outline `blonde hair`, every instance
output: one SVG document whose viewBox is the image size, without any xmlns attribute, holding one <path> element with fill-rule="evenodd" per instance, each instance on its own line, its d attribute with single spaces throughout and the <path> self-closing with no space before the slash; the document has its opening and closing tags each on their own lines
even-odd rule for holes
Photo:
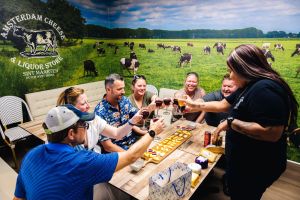
<svg viewBox="0 0 300 200">
<path fill-rule="evenodd" d="M 84 89 L 81 88 L 71 87 L 63 91 L 59 96 L 57 102 L 57 106 L 66 104 L 70 104 L 75 105 L 78 97 L 82 94 L 84 93 Z"/>
</svg>

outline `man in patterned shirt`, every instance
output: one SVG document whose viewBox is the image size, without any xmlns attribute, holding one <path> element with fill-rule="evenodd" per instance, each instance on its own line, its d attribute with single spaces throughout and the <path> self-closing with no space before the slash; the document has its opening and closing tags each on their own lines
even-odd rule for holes
<svg viewBox="0 0 300 200">
<path fill-rule="evenodd" d="M 123 78 L 118 74 L 112 74 L 105 78 L 105 85 L 106 93 L 103 98 L 101 102 L 97 105 L 95 109 L 95 113 L 105 120 L 107 121 L 107 123 L 113 126 L 118 127 L 128 122 L 131 117 L 133 117 L 138 110 L 132 105 L 128 98 L 124 96 L 125 92 L 124 87 L 125 89 L 125 84 Z M 130 132 L 122 139 L 117 141 L 106 137 L 101 135 L 100 142 L 104 152 L 121 152 L 127 150 L 130 146 L 132 144 L 137 141 L 138 135 L 134 132 Z M 138 127 L 134 125 L 133 130 L 138 129 Z"/>
</svg>

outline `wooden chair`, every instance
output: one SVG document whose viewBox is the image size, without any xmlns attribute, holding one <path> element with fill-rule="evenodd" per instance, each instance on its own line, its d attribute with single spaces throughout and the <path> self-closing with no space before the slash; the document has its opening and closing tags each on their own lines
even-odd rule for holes
<svg viewBox="0 0 300 200">
<path fill-rule="evenodd" d="M 13 156 L 15 164 L 15 168 L 18 169 L 18 165 L 15 152 L 15 143 L 31 135 L 31 134 L 18 126 L 16 126 L 18 122 L 19 123 L 23 123 L 24 118 L 23 113 L 22 105 L 24 105 L 28 114 L 30 121 L 33 119 L 28 107 L 25 101 L 22 99 L 18 97 L 14 96 L 4 96 L 0 98 L 0 119 L 2 124 L 4 128 L 4 132 L 1 126 L 0 128 L 0 132 L 2 137 L 5 142 L 11 149 Z M 9 126 L 14 126 L 15 127 L 11 127 Z"/>
</svg>

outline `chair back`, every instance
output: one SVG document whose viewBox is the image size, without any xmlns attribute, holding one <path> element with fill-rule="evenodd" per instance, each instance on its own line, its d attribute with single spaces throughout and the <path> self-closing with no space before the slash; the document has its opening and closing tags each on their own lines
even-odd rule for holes
<svg viewBox="0 0 300 200">
<path fill-rule="evenodd" d="M 32 119 L 32 117 L 28 107 L 25 101 L 22 99 L 18 97 L 14 96 L 4 96 L 0 98 L 0 119 L 3 125 L 6 126 L 10 124 L 21 122 L 23 122 L 23 115 L 22 108 L 22 104 L 24 104 L 30 119 L 31 121 Z"/>
<path fill-rule="evenodd" d="M 148 91 L 158 96 L 158 89 L 153 85 L 147 84 L 146 87 L 146 91 Z"/>
<path fill-rule="evenodd" d="M 159 95 L 160 98 L 166 98 L 170 97 L 173 98 L 175 93 L 178 91 L 178 90 L 166 88 L 160 88 Z"/>
</svg>

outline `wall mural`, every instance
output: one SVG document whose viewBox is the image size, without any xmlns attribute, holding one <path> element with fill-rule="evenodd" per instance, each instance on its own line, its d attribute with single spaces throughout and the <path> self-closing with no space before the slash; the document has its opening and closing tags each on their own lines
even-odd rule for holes
<svg viewBox="0 0 300 200">
<path fill-rule="evenodd" d="M 194 71 L 200 74 L 200 85 L 208 92 L 219 89 L 221 77 L 226 73 L 226 59 L 232 49 L 241 44 L 250 43 L 262 47 L 267 44 L 270 55 L 269 63 L 285 78 L 296 93 L 296 98 L 300 102 L 300 95 L 298 91 L 300 80 L 297 76 L 300 71 L 300 31 L 299 27 L 300 13 L 300 2 L 289 0 L 263 1 L 257 0 L 233 0 L 228 2 L 219 0 L 203 1 L 190 0 L 184 1 L 177 0 L 163 1 L 156 0 L 151 2 L 142 0 L 99 1 L 59 0 L 12 0 L 1 1 L 0 12 L 0 96 L 11 95 L 22 97 L 28 93 L 102 80 L 109 74 L 113 72 L 123 74 L 126 78 L 126 93 L 130 94 L 130 84 L 133 74 L 144 74 L 149 82 L 159 88 L 163 87 L 167 88 L 178 89 L 182 87 L 183 77 L 187 72 Z M 299 156 L 291 159 L 300 160 Z"/>
</svg>

